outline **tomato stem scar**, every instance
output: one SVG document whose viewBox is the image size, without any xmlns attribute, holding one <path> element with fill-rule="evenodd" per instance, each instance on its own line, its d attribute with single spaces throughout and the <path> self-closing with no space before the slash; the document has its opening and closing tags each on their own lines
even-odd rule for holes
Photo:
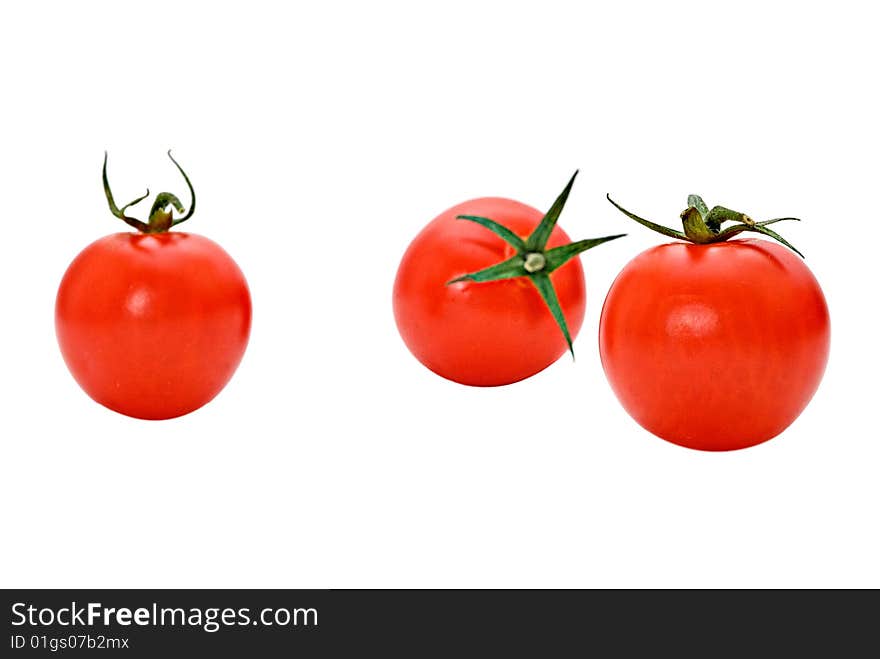
<svg viewBox="0 0 880 659">
<path fill-rule="evenodd" d="M 542 270 L 546 264 L 546 259 L 542 253 L 538 252 L 531 252 L 526 255 L 524 261 L 524 268 L 527 272 L 532 273 Z"/>
<path fill-rule="evenodd" d="M 567 185 L 530 236 L 524 240 L 509 229 L 489 218 L 461 214 L 455 218 L 477 223 L 493 232 L 517 251 L 511 258 L 479 271 L 460 276 L 449 281 L 447 285 L 463 281 L 484 282 L 527 277 L 538 291 L 564 336 L 570 353 L 574 359 L 572 342 L 566 319 L 558 300 L 550 275 L 554 271 L 579 254 L 598 245 L 625 236 L 620 234 L 593 239 L 582 240 L 546 250 L 547 243 L 565 204 L 578 172 L 576 170 Z"/>
</svg>

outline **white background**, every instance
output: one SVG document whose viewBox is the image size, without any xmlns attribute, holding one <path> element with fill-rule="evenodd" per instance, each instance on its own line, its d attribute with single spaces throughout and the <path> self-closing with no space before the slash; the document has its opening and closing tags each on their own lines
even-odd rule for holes
<svg viewBox="0 0 880 659">
<path fill-rule="evenodd" d="M 472 1 L 440 3 L 15 3 L 0 9 L 2 106 L 0 172 L 3 197 L 0 488 L 0 586 L 27 587 L 880 587 L 876 348 L 878 135 L 876 68 L 880 52 L 870 3 L 736 2 L 495 3 Z M 664 239 L 627 221 L 604 200 L 605 193 L 648 217 L 674 224 L 689 192 L 762 218 L 794 214 L 805 221 L 783 227 L 823 286 L 831 310 L 833 342 L 827 374 L 811 405 L 783 435 L 755 448 L 720 455 L 687 450 L 659 440 L 638 427 L 617 404 L 599 365 L 596 335 L 601 302 L 615 274 L 634 254 Z M 170 147 L 192 178 L 200 205 L 185 229 L 213 237 L 233 255 L 248 277 L 255 306 L 250 346 L 234 379 L 211 404 L 177 421 L 144 422 L 117 415 L 90 401 L 68 374 L 54 340 L 53 309 L 56 287 L 70 260 L 91 240 L 125 227 L 107 211 L 99 179 L 105 147 L 117 200 L 166 189 L 189 197 L 164 151 Z M 630 236 L 584 254 L 589 304 L 574 363 L 566 357 L 530 380 L 500 389 L 473 389 L 442 380 L 415 361 L 398 337 L 391 310 L 391 288 L 399 257 L 421 227 L 448 206 L 476 196 L 501 195 L 547 209 L 576 167 L 582 171 L 560 223 L 574 239 L 628 231 Z"/>
</svg>

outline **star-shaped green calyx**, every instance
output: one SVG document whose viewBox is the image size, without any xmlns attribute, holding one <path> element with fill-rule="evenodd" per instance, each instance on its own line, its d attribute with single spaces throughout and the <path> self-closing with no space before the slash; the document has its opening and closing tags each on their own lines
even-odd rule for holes
<svg viewBox="0 0 880 659">
<path fill-rule="evenodd" d="M 178 197 L 171 193 L 163 192 L 158 194 L 154 202 L 147 223 L 124 214 L 127 209 L 139 203 L 148 197 L 150 193 L 149 188 L 144 195 L 126 204 L 122 208 L 118 208 L 114 200 L 109 184 L 107 174 L 107 152 L 105 151 L 104 163 L 102 173 L 104 190 L 111 213 L 142 233 L 162 233 L 187 220 L 193 215 L 195 208 L 195 192 L 187 175 L 171 154 L 170 150 L 166 153 L 185 179 L 191 195 L 191 205 L 189 211 L 182 217 L 175 219 L 169 207 L 173 207 L 180 213 L 184 213 L 184 207 Z"/>
<path fill-rule="evenodd" d="M 459 215 L 456 219 L 474 222 L 483 226 L 497 235 L 516 250 L 516 254 L 507 260 L 479 271 L 463 275 L 452 280 L 448 284 L 464 281 L 485 282 L 527 277 L 537 289 L 564 336 L 570 352 L 574 358 L 572 341 L 566 320 L 550 277 L 551 273 L 579 254 L 600 244 L 622 237 L 627 234 L 620 234 L 593 239 L 582 240 L 546 250 L 546 245 L 566 202 L 578 172 L 576 171 L 562 192 L 530 236 L 524 239 L 506 227 L 489 218 L 469 215 Z"/>
<path fill-rule="evenodd" d="M 743 232 L 754 232 L 770 237 L 793 251 L 803 258 L 803 254 L 780 235 L 766 226 L 783 221 L 799 221 L 799 218 L 789 217 L 776 218 L 764 221 L 755 221 L 746 214 L 720 206 L 715 206 L 710 210 L 699 195 L 688 195 L 688 206 L 680 215 L 684 231 L 680 231 L 649 221 L 634 214 L 619 205 L 611 199 L 610 195 L 606 195 L 607 200 L 625 215 L 646 227 L 664 235 L 698 244 L 706 244 L 723 242 Z M 734 222 L 734 224 L 721 228 L 724 222 Z"/>
</svg>

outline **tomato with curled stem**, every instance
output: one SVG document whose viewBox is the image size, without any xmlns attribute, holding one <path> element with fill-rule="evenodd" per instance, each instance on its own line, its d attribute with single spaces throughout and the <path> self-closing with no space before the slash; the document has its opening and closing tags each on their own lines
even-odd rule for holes
<svg viewBox="0 0 880 659">
<path fill-rule="evenodd" d="M 527 378 L 546 368 L 569 349 L 583 322 L 586 300 L 583 270 L 575 255 L 618 236 L 571 242 L 557 223 L 574 181 L 574 176 L 546 214 L 513 199 L 490 197 L 474 199 L 449 208 L 428 224 L 409 245 L 398 268 L 393 291 L 393 306 L 396 323 L 404 342 L 416 358 L 433 372 L 455 382 L 476 386 L 501 386 Z"/>
<path fill-rule="evenodd" d="M 112 213 L 137 231 L 112 234 L 91 243 L 71 262 L 60 283 L 55 306 L 56 336 L 65 362 L 77 383 L 95 401 L 121 414 L 144 419 L 165 419 L 184 415 L 205 405 L 223 389 L 239 365 L 248 341 L 251 319 L 251 300 L 245 277 L 230 255 L 214 242 L 200 235 L 169 230 L 192 216 L 195 206 L 195 197 L 190 180 L 168 152 L 186 181 L 193 199 L 187 214 L 175 219 L 171 208 L 184 212 L 180 199 L 169 193 L 158 194 L 147 223 L 124 214 L 129 207 L 147 198 L 148 194 L 118 209 L 107 181 L 105 153 L 103 177 L 105 192 Z"/>
<path fill-rule="evenodd" d="M 830 342 L 830 321 L 826 302 L 818 282 L 793 246 L 768 226 L 788 218 L 757 222 L 741 213 L 717 206 L 710 210 L 698 196 L 692 195 L 682 216 L 684 231 L 677 231 L 640 218 L 607 199 L 630 218 L 662 234 L 685 241 L 655 246 L 638 255 L 623 268 L 608 292 L 600 318 L 599 343 L 601 361 L 609 383 L 626 411 L 643 427 L 660 438 L 685 447 L 709 451 L 727 451 L 751 447 L 779 435 L 801 414 L 817 390 L 826 366 Z M 747 232 L 762 234 L 778 242 L 759 239 L 730 239 Z"/>
</svg>

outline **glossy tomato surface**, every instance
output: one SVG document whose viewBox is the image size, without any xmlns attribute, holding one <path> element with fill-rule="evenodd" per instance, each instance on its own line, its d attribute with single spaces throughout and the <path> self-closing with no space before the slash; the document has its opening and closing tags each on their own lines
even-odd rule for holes
<svg viewBox="0 0 880 659">
<path fill-rule="evenodd" d="M 830 338 L 829 315 L 825 299 L 817 281 L 802 259 L 781 245 L 757 238 L 706 245 L 672 243 L 649 249 L 628 263 L 613 283 L 604 303 L 600 323 L 600 354 L 605 373 L 622 406 L 644 428 L 663 439 L 690 448 L 714 451 L 740 449 L 758 444 L 778 435 L 800 415 L 818 388 L 828 357 Z"/>
<path fill-rule="evenodd" d="M 479 283 L 467 281 L 446 285 L 453 278 L 480 270 L 512 257 L 516 252 L 496 234 L 473 222 L 455 219 L 459 214 L 487 217 L 506 226 L 525 240 L 545 216 L 541 211 L 516 201 L 502 198 L 479 198 L 459 204 L 445 211 L 428 224 L 410 244 L 400 263 L 393 290 L 393 307 L 397 325 L 404 342 L 419 361 L 439 375 L 460 383 L 477 386 L 498 386 L 522 380 L 546 368 L 566 352 L 567 346 L 563 334 L 534 285 L 526 278 Z M 550 275 L 573 340 L 582 325 L 585 309 L 585 289 L 583 268 L 575 257 Z M 568 237 L 557 225 L 548 242 L 549 249 L 570 242 Z"/>
<path fill-rule="evenodd" d="M 180 416 L 201 407 L 215 397 L 228 382 L 242 359 L 248 340 L 251 321 L 251 302 L 247 284 L 239 267 L 219 245 L 200 235 L 178 232 L 154 234 L 119 233 L 107 236 L 86 247 L 66 270 L 56 298 L 56 334 L 65 361 L 75 380 L 95 401 L 122 414 L 145 419 L 162 419 Z"/>
</svg>

